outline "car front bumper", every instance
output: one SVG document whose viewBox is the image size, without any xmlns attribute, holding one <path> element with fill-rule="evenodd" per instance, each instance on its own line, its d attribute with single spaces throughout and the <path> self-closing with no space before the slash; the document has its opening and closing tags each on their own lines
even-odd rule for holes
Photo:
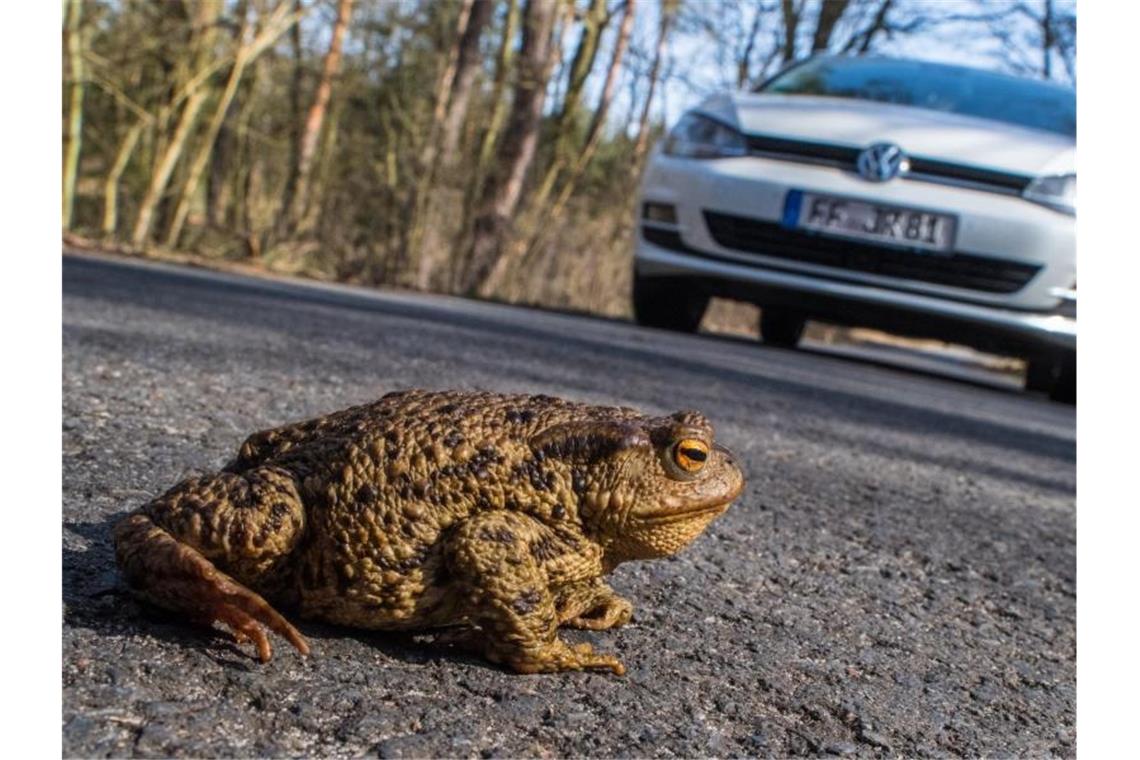
<svg viewBox="0 0 1140 760">
<path fill-rule="evenodd" d="M 838 323 L 868 325 L 906 334 L 929 336 L 999 352 L 1029 355 L 1076 350 L 1075 301 L 1064 300 L 1075 282 L 1075 219 L 1016 197 L 904 179 L 878 184 L 870 184 L 846 170 L 754 156 L 711 160 L 676 159 L 656 152 L 646 169 L 638 209 L 635 261 L 639 277 L 682 277 L 699 282 L 710 294 L 738 298 L 764 305 L 797 308 L 811 317 Z M 785 222 L 785 201 L 792 190 L 856 198 L 953 215 L 959 221 L 955 250 L 969 259 L 1037 268 L 1028 283 L 1007 292 L 992 292 L 799 261 L 766 249 L 761 242 L 749 251 L 725 246 L 712 228 L 710 214 L 729 214 L 744 222 L 772 226 Z M 677 218 L 672 222 L 642 218 L 647 203 L 673 206 Z"/>
<path fill-rule="evenodd" d="M 1076 350 L 1076 319 L 1061 314 L 1020 311 L 888 289 L 865 284 L 841 281 L 723 259 L 718 254 L 688 247 L 666 247 L 648 242 L 639 230 L 635 256 L 638 277 L 683 277 L 710 294 L 800 310 L 812 317 L 844 324 L 868 325 L 905 334 L 934 337 L 987 350 L 1030 355 Z"/>
</svg>

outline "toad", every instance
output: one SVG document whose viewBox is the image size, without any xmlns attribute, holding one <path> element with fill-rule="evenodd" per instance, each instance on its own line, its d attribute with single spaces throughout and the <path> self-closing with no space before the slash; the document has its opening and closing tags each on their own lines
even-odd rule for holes
<svg viewBox="0 0 1140 760">
<path fill-rule="evenodd" d="M 389 394 L 375 402 L 251 435 L 218 474 L 187 479 L 123 519 L 115 528 L 116 559 L 128 586 L 145 600 L 202 624 L 221 623 L 240 643 L 251 642 L 264 662 L 272 656 L 268 632 L 280 635 L 304 655 L 310 651 L 305 638 L 277 611 L 368 630 L 417 630 L 447 628 L 488 659 L 522 673 L 594 669 L 625 672 L 618 658 L 558 638 L 559 626 L 602 631 L 631 621 L 632 606 L 609 587 L 604 578 L 621 562 L 671 556 L 696 538 L 742 492 L 743 474 L 729 451 L 715 442 L 710 421 L 694 410 L 655 418 L 624 407 L 591 406 L 545 396 L 411 390 Z"/>
</svg>

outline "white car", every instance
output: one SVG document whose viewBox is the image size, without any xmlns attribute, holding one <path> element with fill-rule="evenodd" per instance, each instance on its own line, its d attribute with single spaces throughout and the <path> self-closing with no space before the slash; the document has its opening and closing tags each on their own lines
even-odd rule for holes
<svg viewBox="0 0 1140 760">
<path fill-rule="evenodd" d="M 808 318 L 935 338 L 1028 359 L 1027 387 L 1050 391 L 1055 398 L 1074 399 L 1076 378 L 1075 153 L 1075 92 L 1067 87 L 958 66 L 875 57 L 818 57 L 790 67 L 753 92 L 712 96 L 685 114 L 653 153 L 643 177 L 638 209 L 633 298 L 636 319 L 644 325 L 695 331 L 711 296 L 735 298 L 761 306 L 761 335 L 766 342 L 794 347 Z"/>
</svg>

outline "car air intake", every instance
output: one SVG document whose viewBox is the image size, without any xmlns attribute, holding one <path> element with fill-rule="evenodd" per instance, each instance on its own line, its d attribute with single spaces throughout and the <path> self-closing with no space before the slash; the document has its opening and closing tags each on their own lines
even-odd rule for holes
<svg viewBox="0 0 1140 760">
<path fill-rule="evenodd" d="M 1025 286 L 1039 270 L 1040 266 L 965 253 L 932 253 L 822 236 L 817 234 L 785 228 L 776 223 L 704 210 L 704 218 L 714 241 L 726 248 L 760 254 L 769 257 L 883 276 L 990 293 L 1013 293 Z"/>
</svg>

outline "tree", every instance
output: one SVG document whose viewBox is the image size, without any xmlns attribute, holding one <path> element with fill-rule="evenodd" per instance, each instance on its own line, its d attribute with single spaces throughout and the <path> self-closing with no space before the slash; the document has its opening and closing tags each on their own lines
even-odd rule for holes
<svg viewBox="0 0 1140 760">
<path fill-rule="evenodd" d="M 1060 7 L 1056 0 L 1041 0 L 1040 5 L 1028 2 L 1019 2 L 1014 8 L 1015 12 L 1030 22 L 1034 29 L 1031 45 L 1035 42 L 1041 56 L 1038 72 L 1043 79 L 1052 79 L 1057 78 L 1058 73 L 1053 64 L 1054 55 L 1059 57 L 1065 70 L 1065 77 L 1070 81 L 1075 81 L 1076 16 L 1075 6 Z"/>
<path fill-rule="evenodd" d="M 631 163 L 632 170 L 635 174 L 640 171 L 641 164 L 649 145 L 649 118 L 650 110 L 656 90 L 669 33 L 676 18 L 679 0 L 663 0 L 660 11 L 657 40 L 652 64 L 648 75 L 647 92 L 643 102 Z"/>
<path fill-rule="evenodd" d="M 549 79 L 553 59 L 551 41 L 554 19 L 558 4 L 555 0 L 527 0 L 523 15 L 523 40 L 518 62 L 518 78 L 505 134 L 497 154 L 498 171 L 491 175 L 482 192 L 464 268 L 458 284 L 460 292 L 473 293 L 480 287 L 499 259 L 504 236 L 521 194 L 523 183 L 535 153 L 546 86 Z"/>
<path fill-rule="evenodd" d="M 474 0 L 469 19 L 458 43 L 456 70 L 452 83 L 442 126 L 441 153 L 441 163 L 447 167 L 453 163 L 458 145 L 460 132 L 465 120 L 473 86 L 481 64 L 479 44 L 483 32 L 491 17 L 493 6 L 492 0 Z"/>
<path fill-rule="evenodd" d="M 478 191 L 482 186 L 482 180 L 486 173 L 486 169 L 493 155 L 501 130 L 506 119 L 509 104 L 505 96 L 507 82 L 514 65 L 514 51 L 513 42 L 519 23 L 520 8 L 518 0 L 508 0 L 508 4 L 496 59 L 495 73 L 490 100 L 493 110 L 481 140 L 473 187 Z"/>
<path fill-rule="evenodd" d="M 289 5 L 282 3 L 276 9 L 253 39 L 247 42 L 245 38 L 251 27 L 250 16 L 243 6 L 241 13 L 241 22 L 234 59 L 225 87 L 218 99 L 214 114 L 201 141 L 196 157 L 192 162 L 177 205 L 165 242 L 168 247 L 177 246 L 190 205 L 196 193 L 203 173 L 211 157 L 220 129 L 238 88 L 247 65 L 256 58 L 291 26 L 296 23 L 304 11 L 299 10 L 289 15 Z M 302 182 L 307 178 L 303 170 L 300 174 Z M 342 4 L 351 5 L 351 0 L 341 0 Z"/>
<path fill-rule="evenodd" d="M 816 25 L 812 38 L 811 53 L 814 54 L 829 51 L 836 25 L 849 7 L 851 0 L 822 0 Z"/>
<path fill-rule="evenodd" d="M 82 139 L 84 83 L 83 55 L 81 33 L 82 0 L 68 0 L 64 31 L 70 75 L 68 114 L 65 124 L 63 171 L 62 224 L 64 230 L 71 229 L 75 190 Z"/>
<path fill-rule="evenodd" d="M 156 208 L 166 189 L 171 176 L 197 120 L 198 115 L 208 96 L 205 83 L 217 68 L 210 60 L 210 51 L 221 5 L 209 2 L 201 2 L 194 6 L 195 11 L 190 32 L 189 65 L 184 62 L 182 68 L 195 74 L 184 80 L 181 76 L 176 78 L 175 94 L 172 98 L 172 107 L 181 102 L 182 106 L 176 127 L 168 139 L 152 172 L 149 184 L 140 204 L 130 242 L 137 248 L 142 248 L 148 241 Z"/>
<path fill-rule="evenodd" d="M 542 208 L 560 173 L 572 159 L 572 132 L 579 115 L 581 98 L 587 78 L 592 70 L 598 49 L 598 43 L 610 17 L 606 5 L 606 0 L 591 0 L 583 24 L 582 32 L 570 68 L 567 86 L 558 114 L 553 123 L 553 157 L 542 180 L 539 185 L 532 202 L 535 207 Z"/>
<path fill-rule="evenodd" d="M 626 0 L 622 22 L 619 27 L 610 61 L 596 107 L 587 130 L 583 147 L 572 167 L 554 208 L 555 213 L 564 206 L 575 187 L 577 181 L 592 159 L 601 140 L 603 127 L 612 102 L 618 74 L 624 59 L 636 14 L 637 0 Z"/>
<path fill-rule="evenodd" d="M 769 10 L 758 4 L 754 9 L 752 22 L 748 32 L 745 37 L 743 45 L 736 59 L 736 89 L 745 89 L 751 81 L 751 61 L 762 22 Z"/>
<path fill-rule="evenodd" d="M 323 61 L 320 78 L 301 133 L 293 171 L 295 178 L 289 197 L 283 199 L 282 206 L 285 210 L 286 225 L 289 230 L 293 230 L 301 223 L 309 205 L 309 195 L 318 142 L 326 116 L 335 78 L 339 70 L 344 39 L 353 8 L 353 0 L 338 0 L 337 11 L 328 49 Z"/>
</svg>

